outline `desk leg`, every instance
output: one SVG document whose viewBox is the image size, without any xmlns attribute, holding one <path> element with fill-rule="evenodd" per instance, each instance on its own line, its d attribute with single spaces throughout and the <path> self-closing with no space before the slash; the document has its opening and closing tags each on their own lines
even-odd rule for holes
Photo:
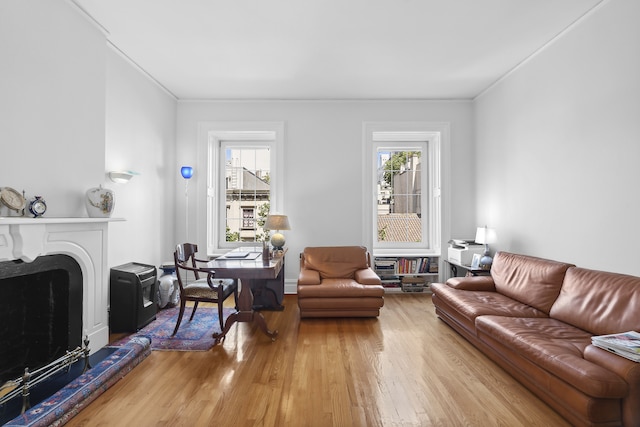
<svg viewBox="0 0 640 427">
<path fill-rule="evenodd" d="M 273 340 L 274 342 L 279 331 L 273 331 L 269 330 L 264 317 L 262 313 L 254 311 L 253 306 L 253 302 L 252 285 L 251 280 L 246 279 L 242 280 L 239 279 L 240 292 L 238 298 L 238 311 L 232 314 L 226 319 L 223 331 L 220 333 L 215 333 L 213 334 L 216 344 L 224 338 L 232 325 L 236 322 L 250 322 L 255 321 L 263 332 Z"/>
</svg>

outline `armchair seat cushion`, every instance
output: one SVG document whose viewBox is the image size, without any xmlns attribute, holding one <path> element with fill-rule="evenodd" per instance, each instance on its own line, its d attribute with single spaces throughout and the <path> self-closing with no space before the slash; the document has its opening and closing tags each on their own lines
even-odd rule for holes
<svg viewBox="0 0 640 427">
<path fill-rule="evenodd" d="M 351 279 L 324 279 L 321 286 L 311 285 L 300 285 L 298 288 L 298 298 L 327 298 L 340 297 L 344 298 L 367 297 L 376 297 L 380 298 L 384 296 L 384 289 L 380 286 L 376 286 L 361 284 Z"/>
</svg>

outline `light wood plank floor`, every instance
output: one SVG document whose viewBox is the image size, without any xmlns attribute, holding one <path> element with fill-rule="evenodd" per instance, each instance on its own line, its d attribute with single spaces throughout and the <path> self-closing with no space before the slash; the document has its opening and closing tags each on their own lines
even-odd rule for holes
<svg viewBox="0 0 640 427">
<path fill-rule="evenodd" d="M 437 318 L 429 294 L 392 294 L 387 296 L 379 319 L 299 319 L 296 295 L 286 295 L 284 312 L 264 312 L 269 326 L 280 331 L 275 343 L 252 325 L 246 324 L 234 325 L 223 343 L 206 352 L 154 352 L 130 373 L 69 422 L 67 426 L 325 426 L 569 426 L 562 418 Z"/>
</svg>

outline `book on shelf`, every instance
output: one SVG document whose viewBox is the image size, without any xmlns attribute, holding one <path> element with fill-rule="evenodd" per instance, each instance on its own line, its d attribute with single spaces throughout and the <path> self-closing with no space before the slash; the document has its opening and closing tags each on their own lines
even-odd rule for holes
<svg viewBox="0 0 640 427">
<path fill-rule="evenodd" d="M 413 274 L 438 273 L 438 263 L 437 258 L 424 257 L 414 258 L 406 258 L 402 257 L 397 259 L 396 270 L 398 274 Z"/>
<path fill-rule="evenodd" d="M 382 284 L 384 288 L 400 288 L 401 286 L 401 282 L 397 281 L 393 282 L 387 282 L 383 281 Z"/>
<path fill-rule="evenodd" d="M 374 257 L 374 270 L 379 274 L 386 275 L 393 274 L 397 275 L 410 274 L 432 274 L 434 275 L 438 273 L 438 257 Z"/>
<path fill-rule="evenodd" d="M 592 344 L 598 347 L 640 363 L 640 332 L 632 331 L 625 332 L 592 337 Z"/>
</svg>

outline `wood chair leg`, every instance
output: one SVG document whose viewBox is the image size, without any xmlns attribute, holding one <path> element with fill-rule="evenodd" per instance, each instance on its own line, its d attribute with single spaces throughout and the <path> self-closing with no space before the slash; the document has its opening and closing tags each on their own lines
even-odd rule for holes
<svg viewBox="0 0 640 427">
<path fill-rule="evenodd" d="M 179 313 L 177 320 L 176 325 L 172 334 L 173 337 L 177 332 L 179 328 L 183 315 L 185 309 L 186 301 L 182 300 L 181 300 L 180 304 L 180 308 Z"/>
<path fill-rule="evenodd" d="M 198 301 L 196 301 L 195 300 L 194 305 L 189 321 L 193 321 L 192 320 L 195 314 L 196 310 L 198 306 Z"/>
</svg>

